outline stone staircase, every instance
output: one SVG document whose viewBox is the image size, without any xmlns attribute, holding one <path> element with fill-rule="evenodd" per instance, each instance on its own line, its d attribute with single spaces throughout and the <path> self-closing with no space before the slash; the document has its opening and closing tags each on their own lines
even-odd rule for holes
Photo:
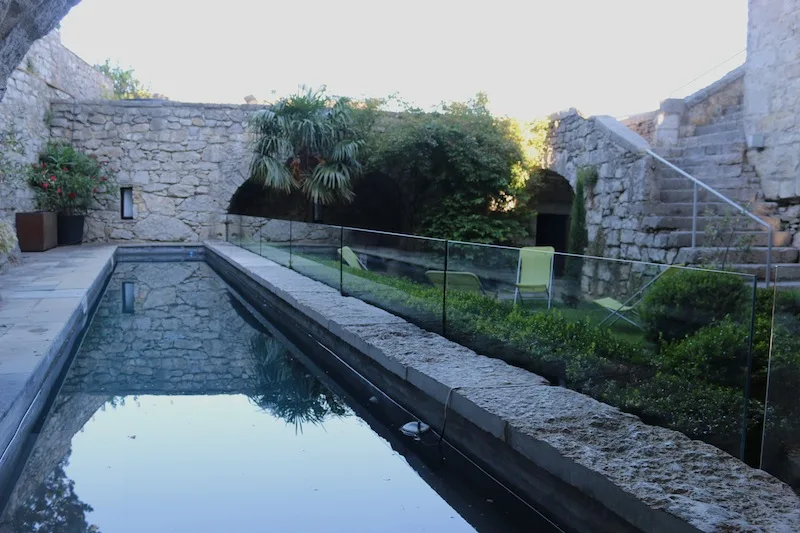
<svg viewBox="0 0 800 533">
<path fill-rule="evenodd" d="M 680 248 L 674 263 L 690 264 L 709 263 L 720 265 L 724 256 L 726 268 L 757 275 L 759 279 L 764 280 L 767 254 L 768 234 L 765 228 L 703 189 L 698 190 L 697 248 L 692 248 L 693 182 L 660 163 L 656 162 L 656 177 L 659 188 L 658 201 L 652 204 L 644 221 L 645 230 L 667 235 L 668 248 Z M 746 207 L 773 227 L 772 265 L 780 268 L 779 281 L 800 282 L 800 250 L 791 246 L 792 235 L 786 231 L 781 231 L 780 220 L 776 215 L 777 205 L 759 200 L 762 196 L 759 179 L 746 157 L 746 142 L 740 105 L 733 105 L 721 110 L 713 119 L 702 125 L 681 125 L 677 144 L 667 147 L 654 147 L 654 151 L 662 157 L 732 200 Z M 716 237 L 704 233 L 709 226 L 712 234 L 716 231 Z"/>
</svg>

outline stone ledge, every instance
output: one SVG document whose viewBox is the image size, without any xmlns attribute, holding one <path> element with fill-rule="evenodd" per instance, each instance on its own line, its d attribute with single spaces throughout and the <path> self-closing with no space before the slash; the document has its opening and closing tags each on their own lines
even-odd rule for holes
<svg viewBox="0 0 800 533">
<path fill-rule="evenodd" d="M 226 109 L 248 111 L 256 111 L 261 109 L 265 109 L 269 106 L 258 104 L 221 104 L 169 101 L 170 100 L 150 100 L 146 99 L 138 100 L 104 100 L 106 99 L 95 100 L 55 99 L 50 102 L 54 105 L 83 106 L 104 106 L 128 108 L 135 108 L 139 107 L 150 108 L 176 107 L 183 108 L 210 109 Z"/>
<path fill-rule="evenodd" d="M 787 485 L 711 446 L 667 429 L 646 425 L 636 417 L 568 389 L 550 386 L 541 377 L 486 357 L 409 324 L 381 310 L 338 295 L 335 290 L 306 278 L 306 287 L 299 279 L 300 275 L 229 243 L 207 243 L 209 250 L 289 303 L 299 302 L 299 311 L 396 375 L 468 419 L 550 473 L 600 503 L 642 531 L 760 531 L 781 532 L 800 531 L 800 500 Z M 353 324 L 349 317 L 357 317 L 361 324 Z"/>
</svg>

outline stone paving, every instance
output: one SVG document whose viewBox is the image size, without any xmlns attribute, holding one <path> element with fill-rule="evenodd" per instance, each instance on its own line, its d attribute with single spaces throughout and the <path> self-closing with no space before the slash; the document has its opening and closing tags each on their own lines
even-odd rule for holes
<svg viewBox="0 0 800 533">
<path fill-rule="evenodd" d="M 113 267 L 113 259 L 116 245 L 61 247 L 45 252 L 23 254 L 22 261 L 0 276 L 0 455 L 4 451 L 17 430 L 20 422 L 52 370 L 60 366 L 56 360 L 66 341 L 84 325 L 93 299 L 97 297 L 106 276 Z"/>
</svg>

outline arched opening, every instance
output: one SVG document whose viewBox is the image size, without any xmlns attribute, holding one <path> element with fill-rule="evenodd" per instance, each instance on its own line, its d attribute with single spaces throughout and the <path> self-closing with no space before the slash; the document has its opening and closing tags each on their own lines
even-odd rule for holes
<svg viewBox="0 0 800 533">
<path fill-rule="evenodd" d="M 536 212 L 535 232 L 536 246 L 553 246 L 557 252 L 564 252 L 568 251 L 569 237 L 570 214 L 574 197 L 574 191 L 566 178 L 551 170 L 544 170 L 539 187 L 536 194 L 531 202 L 531 206 Z M 554 267 L 557 274 L 563 273 L 564 263 L 564 257 L 557 255 Z"/>
<path fill-rule="evenodd" d="M 374 173 L 362 177 L 352 186 L 355 197 L 351 204 L 337 203 L 324 206 L 322 210 L 323 223 L 397 232 L 409 232 L 407 217 L 403 211 L 402 194 L 396 182 L 384 174 Z M 310 203 L 300 190 L 286 193 L 267 188 L 249 179 L 238 188 L 231 199 L 228 212 L 234 214 L 271 218 L 311 221 L 311 210 Z"/>
</svg>

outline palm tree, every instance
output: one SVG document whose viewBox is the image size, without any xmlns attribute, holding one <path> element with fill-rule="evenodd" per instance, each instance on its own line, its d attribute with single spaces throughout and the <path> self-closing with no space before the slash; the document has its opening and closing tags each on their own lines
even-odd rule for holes
<svg viewBox="0 0 800 533">
<path fill-rule="evenodd" d="M 251 401 L 274 416 L 294 425 L 296 431 L 301 431 L 304 423 L 320 425 L 330 417 L 344 417 L 350 415 L 350 410 L 342 400 L 312 374 L 299 362 L 291 356 L 286 348 L 277 339 L 257 332 L 251 339 L 251 348 L 254 376 L 253 389 L 249 396 Z"/>
<path fill-rule="evenodd" d="M 265 186 L 289 193 L 294 189 L 301 189 L 314 205 L 314 220 L 318 220 L 319 206 L 332 203 L 338 200 L 348 202 L 353 199 L 352 181 L 361 174 L 362 167 L 357 157 L 364 141 L 354 126 L 351 104 L 347 98 L 330 98 L 325 95 L 324 89 L 316 91 L 308 89 L 287 98 L 283 98 L 269 108 L 255 113 L 249 118 L 249 127 L 254 136 L 254 154 L 250 169 L 251 177 Z"/>
</svg>

